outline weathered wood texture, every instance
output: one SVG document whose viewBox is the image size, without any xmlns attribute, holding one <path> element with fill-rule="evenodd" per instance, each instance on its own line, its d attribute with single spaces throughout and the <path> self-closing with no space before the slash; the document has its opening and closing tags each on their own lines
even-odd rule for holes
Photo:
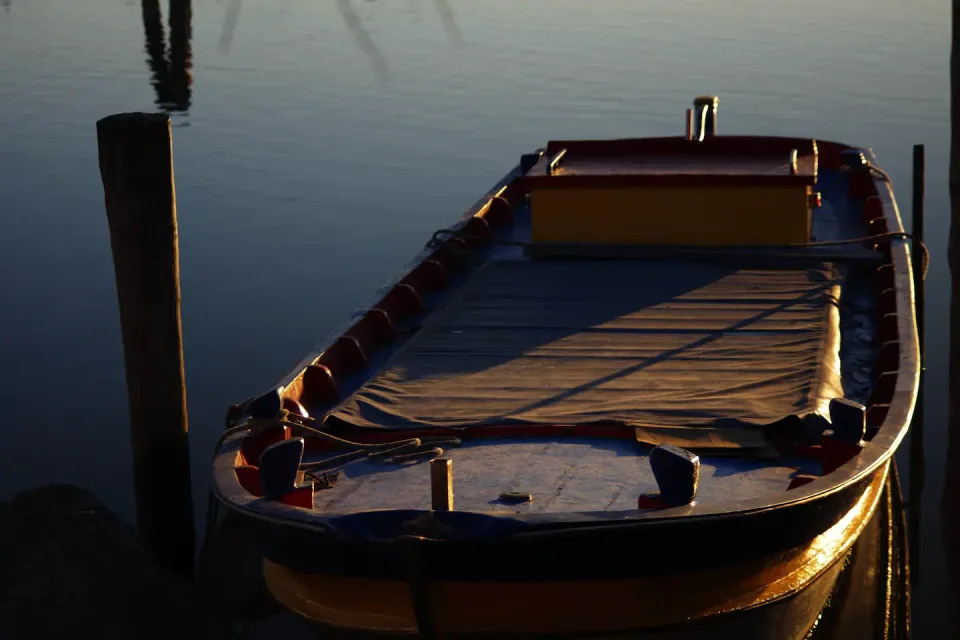
<svg viewBox="0 0 960 640">
<path fill-rule="evenodd" d="M 115 272 L 125 358 L 138 530 L 164 564 L 186 574 L 192 574 L 194 539 L 181 327 L 177 224 L 169 116 L 136 113 L 110 116 L 97 122 L 100 170 L 103 182 Z"/>
<path fill-rule="evenodd" d="M 196 589 L 176 574 L 161 567 L 129 528 L 88 492 L 69 485 L 51 485 L 24 492 L 0 507 L 0 638 L 12 640 L 42 638 L 173 638 L 210 640 L 231 637 L 226 621 L 210 614 Z"/>
</svg>

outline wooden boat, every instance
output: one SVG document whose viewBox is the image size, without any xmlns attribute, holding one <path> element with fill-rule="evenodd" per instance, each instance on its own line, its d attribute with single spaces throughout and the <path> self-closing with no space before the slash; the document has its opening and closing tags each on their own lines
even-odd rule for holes
<svg viewBox="0 0 960 640">
<path fill-rule="evenodd" d="M 522 161 L 473 205 L 453 228 L 437 232 L 408 269 L 324 348 L 311 355 L 269 392 L 232 407 L 214 459 L 214 495 L 258 536 L 270 592 L 286 607 L 325 626 L 350 631 L 438 636 L 596 634 L 686 638 L 714 629 L 744 637 L 803 637 L 813 625 L 848 552 L 876 508 L 894 452 L 908 428 L 916 398 L 919 367 L 910 248 L 888 180 L 867 150 L 814 139 L 716 135 L 716 97 L 705 97 L 688 114 L 687 135 L 667 138 L 554 141 Z"/>
</svg>

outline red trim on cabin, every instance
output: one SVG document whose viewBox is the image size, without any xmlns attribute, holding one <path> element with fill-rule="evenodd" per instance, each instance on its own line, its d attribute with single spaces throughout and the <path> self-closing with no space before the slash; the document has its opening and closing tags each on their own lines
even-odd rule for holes
<svg viewBox="0 0 960 640">
<path fill-rule="evenodd" d="M 660 154 L 667 155 L 690 154 L 691 145 L 696 145 L 696 152 L 703 155 L 738 156 L 765 155 L 783 155 L 785 159 L 792 149 L 797 149 L 799 156 L 812 155 L 815 144 L 819 154 L 830 153 L 835 150 L 830 147 L 837 147 L 834 154 L 839 158 L 840 150 L 850 148 L 837 143 L 821 142 L 805 138 L 772 137 L 768 136 L 718 136 L 699 142 L 688 141 L 685 136 L 632 138 L 613 140 L 557 140 L 548 142 L 544 155 L 551 156 L 566 148 L 569 154 L 610 156 L 638 154 Z"/>
<path fill-rule="evenodd" d="M 330 368 L 322 364 L 314 364 L 307 367 L 303 373 L 303 389 L 301 395 L 301 400 L 312 407 L 335 404 L 341 398 L 333 375 Z"/>
<path fill-rule="evenodd" d="M 805 176 L 789 175 L 683 174 L 619 174 L 597 175 L 561 174 L 550 175 L 534 175 L 523 178 L 527 183 L 529 188 L 562 186 L 572 188 L 653 186 L 660 187 L 721 187 L 744 186 L 770 187 L 802 185 L 812 184 L 812 179 Z"/>
</svg>

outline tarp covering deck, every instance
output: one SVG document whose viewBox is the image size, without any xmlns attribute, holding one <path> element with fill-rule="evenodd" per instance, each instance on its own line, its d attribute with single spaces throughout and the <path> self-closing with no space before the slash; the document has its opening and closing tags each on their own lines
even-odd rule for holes
<svg viewBox="0 0 960 640">
<path fill-rule="evenodd" d="M 647 441 L 682 442 L 692 428 L 721 447 L 728 432 L 733 441 L 725 446 L 762 446 L 741 433 L 746 426 L 768 424 L 790 414 L 824 409 L 831 398 L 842 395 L 839 367 L 838 283 L 827 264 L 821 269 L 747 269 L 712 263 L 626 260 L 558 261 L 493 261 L 484 266 L 388 361 L 381 371 L 341 405 L 333 416 L 356 426 L 390 428 L 518 423 L 551 424 L 613 422 L 642 427 Z"/>
</svg>

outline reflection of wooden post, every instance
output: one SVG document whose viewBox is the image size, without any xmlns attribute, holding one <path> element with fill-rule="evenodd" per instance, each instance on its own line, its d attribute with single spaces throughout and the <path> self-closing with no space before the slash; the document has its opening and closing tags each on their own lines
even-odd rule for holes
<svg viewBox="0 0 960 640">
<path fill-rule="evenodd" d="M 191 72 L 192 61 L 191 46 L 192 25 L 191 27 L 192 15 L 191 0 L 169 0 L 169 24 L 170 28 L 168 77 L 169 83 L 167 88 L 169 101 L 172 107 L 179 111 L 188 111 L 190 106 L 192 77 Z"/>
<path fill-rule="evenodd" d="M 359 17 L 348 0 L 337 0 L 337 6 L 349 31 L 363 54 L 368 58 L 369 63 L 380 80 L 388 80 L 390 75 L 386 59 L 374 41 L 364 28 Z"/>
<path fill-rule="evenodd" d="M 177 225 L 169 116 L 133 113 L 110 116 L 97 122 L 99 158 L 113 256 L 125 358 L 138 530 L 166 566 L 192 576 L 194 538 L 181 329 Z"/>
<path fill-rule="evenodd" d="M 141 0 L 142 17 L 144 29 L 145 43 L 145 51 L 147 55 L 147 63 L 151 72 L 151 82 L 155 91 L 157 104 L 161 107 L 164 100 L 164 88 L 167 84 L 167 67 L 165 55 L 165 39 L 159 0 Z"/>
<path fill-rule="evenodd" d="M 242 0 L 230 0 L 225 16 L 218 48 L 223 53 L 227 53 L 230 49 L 240 13 Z"/>
<path fill-rule="evenodd" d="M 147 62 L 150 69 L 158 107 L 166 111 L 188 111 L 191 102 L 192 66 L 191 40 L 192 32 L 192 15 L 191 0 L 169 0 L 169 47 L 165 41 L 159 0 L 141 0 Z"/>
</svg>

